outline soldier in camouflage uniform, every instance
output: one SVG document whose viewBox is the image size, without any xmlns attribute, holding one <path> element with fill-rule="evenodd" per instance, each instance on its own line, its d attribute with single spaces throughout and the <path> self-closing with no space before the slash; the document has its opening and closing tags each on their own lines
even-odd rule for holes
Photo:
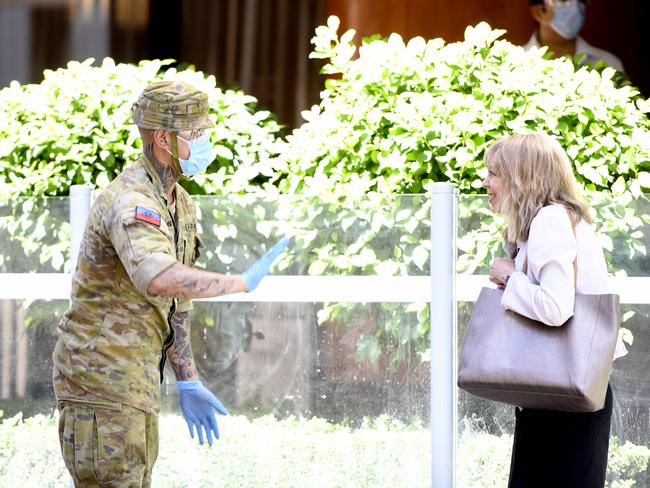
<svg viewBox="0 0 650 488">
<path fill-rule="evenodd" d="M 202 444 L 204 431 L 210 445 L 213 436 L 219 437 L 215 412 L 228 414 L 220 401 L 199 382 L 190 344 L 189 313 L 193 299 L 253 290 L 267 273 L 273 261 L 289 243 L 285 238 L 242 275 L 228 276 L 192 268 L 202 247 L 197 234 L 195 207 L 188 194 L 176 181 L 182 176 L 191 176 L 204 170 L 212 160 L 208 136 L 203 132 L 214 125 L 208 116 L 208 96 L 183 82 L 155 82 L 146 88 L 132 108 L 132 117 L 141 132 L 144 150 L 138 161 L 123 171 L 97 198 L 91 210 L 80 249 L 77 267 L 73 275 L 71 305 L 58 326 L 58 339 L 54 352 L 53 383 L 60 415 L 59 434 L 64 461 L 77 487 L 150 487 L 152 469 L 158 453 L 158 421 L 160 390 L 165 359 L 169 359 L 177 379 L 182 411 L 193 438 L 195 429 Z"/>
</svg>

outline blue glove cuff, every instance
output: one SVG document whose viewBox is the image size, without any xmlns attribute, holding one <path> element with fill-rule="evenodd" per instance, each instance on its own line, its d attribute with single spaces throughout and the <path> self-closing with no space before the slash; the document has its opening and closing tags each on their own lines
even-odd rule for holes
<svg viewBox="0 0 650 488">
<path fill-rule="evenodd" d="M 251 272 L 247 271 L 242 274 L 242 276 L 246 284 L 247 289 L 250 291 L 256 287 L 253 283 L 253 277 L 250 276 L 250 273 Z"/>
<path fill-rule="evenodd" d="M 196 389 L 202 386 L 202 382 L 199 380 L 192 380 L 188 381 L 177 381 L 176 384 L 177 388 L 179 391 L 190 390 Z"/>
</svg>

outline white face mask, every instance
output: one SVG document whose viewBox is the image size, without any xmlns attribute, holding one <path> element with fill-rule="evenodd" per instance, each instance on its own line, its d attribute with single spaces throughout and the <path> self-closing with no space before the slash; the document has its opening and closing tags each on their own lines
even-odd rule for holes
<svg viewBox="0 0 650 488">
<path fill-rule="evenodd" d="M 553 19 L 550 24 L 551 28 L 560 36 L 568 40 L 576 38 L 578 34 L 584 25 L 586 17 L 586 8 L 584 4 L 577 0 L 573 0 L 560 5 L 556 5 L 553 9 L 554 15 Z"/>
<path fill-rule="evenodd" d="M 179 161 L 182 171 L 185 176 L 192 176 L 204 172 L 213 161 L 214 157 L 212 153 L 212 148 L 209 137 L 206 134 L 194 140 L 190 141 L 185 141 L 188 145 L 190 154 L 188 159 L 183 159 L 179 157 Z M 184 140 L 179 135 L 179 139 Z"/>
<path fill-rule="evenodd" d="M 187 144 L 190 153 L 188 159 L 183 159 L 178 157 L 180 167 L 184 176 L 193 176 L 205 171 L 209 165 L 214 161 L 214 156 L 210 140 L 207 134 L 203 134 L 192 140 L 187 140 L 177 134 L 177 139 L 181 140 Z M 168 153 L 173 156 L 172 152 L 167 150 Z"/>
</svg>

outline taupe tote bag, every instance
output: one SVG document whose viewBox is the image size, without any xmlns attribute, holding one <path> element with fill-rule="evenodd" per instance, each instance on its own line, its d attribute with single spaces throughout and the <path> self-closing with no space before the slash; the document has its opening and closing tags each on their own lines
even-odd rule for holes
<svg viewBox="0 0 650 488">
<path fill-rule="evenodd" d="M 576 295 L 574 316 L 561 326 L 554 328 L 504 309 L 501 304 L 502 290 L 483 287 L 462 342 L 459 364 L 458 386 L 476 396 L 522 407 L 573 412 L 592 412 L 603 408 L 619 329 L 619 297 L 613 294 L 593 295 Z"/>
</svg>

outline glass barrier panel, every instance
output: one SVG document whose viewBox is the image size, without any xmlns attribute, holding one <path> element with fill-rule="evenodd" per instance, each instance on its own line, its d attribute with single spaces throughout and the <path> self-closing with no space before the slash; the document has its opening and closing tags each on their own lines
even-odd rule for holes
<svg viewBox="0 0 650 488">
<path fill-rule="evenodd" d="M 178 399 L 171 371 L 167 371 L 163 392 L 163 414 L 161 420 L 161 444 L 169 447 L 161 452 L 154 475 L 154 485 L 168 479 L 186 480 L 193 486 L 209 485 L 212 479 L 225 485 L 297 487 L 306 485 L 321 487 L 344 486 L 354 480 L 354 486 L 426 486 L 430 479 L 430 434 L 426 424 L 429 406 L 429 367 L 407 351 L 400 351 L 404 359 L 397 361 L 398 350 L 388 351 L 379 343 L 376 357 L 363 356 L 364 339 L 386 325 L 381 318 L 382 304 L 256 303 L 201 302 L 195 304 L 192 316 L 193 348 L 200 377 L 228 408 L 231 416 L 218 419 L 222 438 L 217 444 L 220 454 L 202 448 L 190 439 L 183 419 L 178 416 Z M 339 305 L 346 307 L 337 318 L 320 323 L 317 316 L 324 308 Z M 391 304 L 399 317 L 404 315 L 408 304 Z"/>
<path fill-rule="evenodd" d="M 429 428 L 428 304 L 416 294 L 411 302 L 395 300 L 395 290 L 381 291 L 389 277 L 403 278 L 407 288 L 411 278 L 427 281 L 430 231 L 428 198 L 421 196 L 329 201 L 309 199 L 196 198 L 203 248 L 197 266 L 224 273 L 241 273 L 285 234 L 295 238 L 290 250 L 278 260 L 267 282 L 288 277 L 279 299 L 197 300 L 191 313 L 193 350 L 201 379 L 227 407 L 231 415 L 219 418 L 221 438 L 211 450 L 191 439 L 179 409 L 173 374 L 168 365 L 162 387 L 160 427 L 160 453 L 154 472 L 153 486 L 241 486 L 316 487 L 347 486 L 400 487 L 427 486 L 431 477 L 430 433 Z M 36 300 L 28 304 L 14 300 L 25 307 L 24 319 L 7 318 L 13 330 L 40 331 L 39 340 L 26 344 L 27 356 L 40 359 L 28 362 L 24 392 L 12 389 L 0 400 L 3 434 L 15 447 L 0 465 L 0 487 L 25 483 L 25 472 L 33 486 L 63 486 L 68 482 L 57 441 L 57 415 L 52 416 L 51 359 L 57 324 L 68 302 Z M 345 300 L 306 297 L 301 285 L 292 285 L 291 279 L 316 279 L 326 277 L 335 279 L 319 292 L 327 298 L 348 289 Z M 0 359 L 10 370 L 15 364 L 16 334 L 2 341 L 13 346 Z M 375 292 L 390 299 L 366 299 Z M 35 464 L 49 468 L 42 472 L 29 468 Z M 362 287 L 354 287 L 358 279 L 364 279 Z"/>
<path fill-rule="evenodd" d="M 172 373 L 167 369 L 162 389 L 161 452 L 154 473 L 154 486 L 207 486 L 218 484 L 241 486 L 314 486 L 429 486 L 431 454 L 429 426 L 429 307 L 421 286 L 428 278 L 431 233 L 430 200 L 426 195 L 368 197 L 362 200 L 277 197 L 196 198 L 203 246 L 197 266 L 224 273 L 241 273 L 285 234 L 295 239 L 289 251 L 277 261 L 261 295 L 227 301 L 196 301 L 192 313 L 192 343 L 200 376 L 230 410 L 230 416 L 218 419 L 222 437 L 210 451 L 191 439 L 180 414 Z M 615 362 L 611 382 L 615 395 L 608 486 L 650 487 L 650 390 L 645 379 L 650 355 L 650 301 L 647 294 L 650 263 L 648 256 L 650 209 L 647 197 L 626 201 L 593 199 L 594 218 L 616 286 L 622 290 L 621 316 L 629 353 Z M 67 307 L 67 300 L 13 300 L 0 298 L 0 366 L 1 444 L 11 450 L 0 458 L 0 485 L 64 486 L 68 480 L 59 452 L 51 386 L 51 358 L 57 322 Z M 69 236 L 68 199 L 28 200 L 0 205 L 2 273 L 56 273 L 65 270 Z M 459 391 L 458 487 L 503 486 L 508 475 L 514 418 L 512 407 L 481 400 Z M 458 336 L 461 340 L 473 308 L 472 290 L 462 289 L 470 277 L 490 286 L 486 276 L 491 258 L 501 254 L 499 220 L 490 213 L 485 197 L 459 197 L 457 292 L 465 297 L 458 304 Z M 393 278 L 405 278 L 395 287 Z M 312 281 L 332 277 L 335 281 Z"/>
<path fill-rule="evenodd" d="M 69 272 L 70 225 L 69 220 L 69 197 L 54 197 L 30 198 L 26 197 L 8 201 L 0 201 L 0 273 L 46 273 Z"/>
<path fill-rule="evenodd" d="M 68 300 L 18 300 L 0 299 L 0 486 L 34 486 L 53 487 L 68 486 L 68 475 L 61 456 L 58 439 L 57 418 L 55 414 L 55 401 L 52 386 L 52 353 L 56 339 L 56 325 L 68 306 Z"/>
<path fill-rule="evenodd" d="M 342 198 L 323 199 L 282 195 L 264 198 L 247 195 L 234 195 L 228 198 L 196 197 L 200 233 L 204 246 L 197 266 L 220 272 L 241 272 L 283 236 L 293 237 L 294 242 L 290 249 L 288 258 L 277 261 L 276 274 L 297 275 L 373 275 L 428 276 L 430 228 L 430 199 L 423 195 L 408 195 L 398 196 L 384 195 L 368 196 L 360 199 Z"/>
</svg>

